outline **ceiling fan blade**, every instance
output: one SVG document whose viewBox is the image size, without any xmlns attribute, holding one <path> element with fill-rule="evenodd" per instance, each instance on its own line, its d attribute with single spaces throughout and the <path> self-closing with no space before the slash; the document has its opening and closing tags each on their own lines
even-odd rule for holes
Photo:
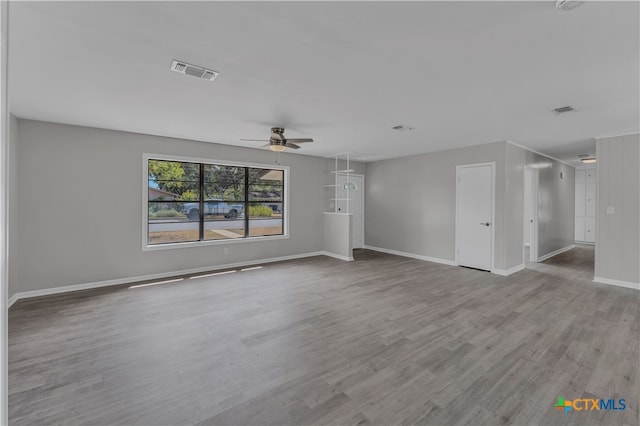
<svg viewBox="0 0 640 426">
<path fill-rule="evenodd" d="M 313 139 L 309 138 L 288 138 L 286 139 L 287 143 L 291 142 L 296 143 L 304 143 L 313 142 Z"/>
<path fill-rule="evenodd" d="M 285 145 L 286 148 L 298 149 L 301 147 L 297 145 L 289 142 L 287 140 L 287 143 Z"/>
<path fill-rule="evenodd" d="M 260 139 L 262 140 L 254 139 L 239 139 L 242 141 L 254 141 L 267 142 L 270 140 L 266 140 Z"/>
<path fill-rule="evenodd" d="M 266 148 L 271 146 L 271 143 L 267 143 L 267 144 L 261 146 L 260 148 Z"/>
</svg>

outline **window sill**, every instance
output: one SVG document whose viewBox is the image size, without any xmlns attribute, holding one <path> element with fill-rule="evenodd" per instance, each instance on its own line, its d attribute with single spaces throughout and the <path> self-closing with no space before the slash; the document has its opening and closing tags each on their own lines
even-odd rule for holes
<svg viewBox="0 0 640 426">
<path fill-rule="evenodd" d="M 289 235 L 277 235 L 273 236 L 262 236 L 242 238 L 218 240 L 198 241 L 191 242 L 171 243 L 151 245 L 143 245 L 142 250 L 143 252 L 186 248 L 193 248 L 207 246 L 225 245 L 230 244 L 271 241 L 278 240 L 289 239 Z"/>
</svg>

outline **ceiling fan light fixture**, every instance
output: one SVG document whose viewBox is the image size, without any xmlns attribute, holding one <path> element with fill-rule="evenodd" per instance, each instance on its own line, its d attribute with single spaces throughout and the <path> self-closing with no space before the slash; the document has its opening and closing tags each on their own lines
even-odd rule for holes
<svg viewBox="0 0 640 426">
<path fill-rule="evenodd" d="M 270 146 L 270 150 L 277 152 L 282 152 L 286 150 L 286 146 L 282 145 L 279 145 L 273 144 L 271 145 Z"/>
</svg>

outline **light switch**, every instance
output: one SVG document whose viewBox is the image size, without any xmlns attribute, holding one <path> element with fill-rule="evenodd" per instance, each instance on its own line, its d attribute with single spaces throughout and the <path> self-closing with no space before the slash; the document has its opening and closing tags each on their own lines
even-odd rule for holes
<svg viewBox="0 0 640 426">
<path fill-rule="evenodd" d="M 615 213 L 615 209 L 614 206 L 607 206 L 606 213 L 609 214 L 613 214 Z"/>
</svg>

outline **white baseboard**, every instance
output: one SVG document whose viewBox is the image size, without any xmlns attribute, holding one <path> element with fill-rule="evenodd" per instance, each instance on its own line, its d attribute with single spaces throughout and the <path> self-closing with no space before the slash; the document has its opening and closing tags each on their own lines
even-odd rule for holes
<svg viewBox="0 0 640 426">
<path fill-rule="evenodd" d="M 640 290 L 640 283 L 629 282 L 627 281 L 617 280 L 601 277 L 594 277 L 593 282 L 617 286 L 634 289 L 636 290 Z"/>
<path fill-rule="evenodd" d="M 22 292 L 18 292 L 11 297 L 8 302 L 9 307 L 17 301 L 23 299 L 56 294 L 111 286 L 160 279 L 200 273 L 219 270 L 255 265 L 265 263 L 270 263 L 316 256 L 327 255 L 322 251 L 314 252 L 270 258 L 253 260 L 205 267 L 138 276 L 86 283 Z"/>
<path fill-rule="evenodd" d="M 345 256 L 338 254 L 326 251 L 322 251 L 321 254 L 326 256 L 334 258 L 345 261 L 354 261 L 354 258 L 351 256 Z"/>
<path fill-rule="evenodd" d="M 554 251 L 550 253 L 538 257 L 538 262 L 541 262 L 546 260 L 552 257 L 570 250 L 577 247 L 574 243 L 570 245 Z"/>
<path fill-rule="evenodd" d="M 7 309 L 11 307 L 18 299 L 18 295 L 16 294 L 15 294 L 9 298 L 7 304 Z"/>
<path fill-rule="evenodd" d="M 364 245 L 363 248 L 371 250 L 390 254 L 422 260 L 437 263 L 453 266 L 456 266 L 455 262 L 451 260 L 444 259 L 425 256 L 404 252 L 383 248 L 368 245 Z"/>
<path fill-rule="evenodd" d="M 521 264 L 507 270 L 497 269 L 493 269 L 491 272 L 497 275 L 504 276 L 508 276 L 514 273 L 521 271 L 521 270 L 525 269 L 525 264 Z"/>
</svg>

